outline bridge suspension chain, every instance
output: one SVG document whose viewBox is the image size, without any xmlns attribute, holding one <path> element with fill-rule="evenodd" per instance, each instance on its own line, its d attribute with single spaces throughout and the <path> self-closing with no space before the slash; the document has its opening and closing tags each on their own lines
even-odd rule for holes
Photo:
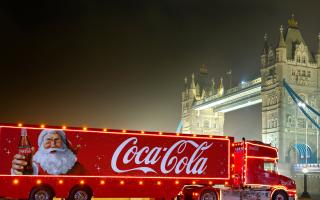
<svg viewBox="0 0 320 200">
<path fill-rule="evenodd" d="M 284 79 L 283 82 L 284 87 L 293 100 L 296 105 L 300 110 L 312 123 L 315 126 L 319 129 L 320 129 L 320 124 L 317 123 L 314 118 L 311 117 L 308 113 L 308 111 L 310 111 L 316 115 L 318 117 L 320 117 L 320 113 L 304 101 L 289 85 Z"/>
</svg>

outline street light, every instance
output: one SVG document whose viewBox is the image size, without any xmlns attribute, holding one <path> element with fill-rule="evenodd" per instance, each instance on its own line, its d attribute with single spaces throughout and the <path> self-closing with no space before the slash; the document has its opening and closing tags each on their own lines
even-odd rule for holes
<svg viewBox="0 0 320 200">
<path fill-rule="evenodd" d="M 307 178 L 308 168 L 306 167 L 305 166 L 302 170 L 302 171 L 304 175 L 304 191 L 301 196 L 303 198 L 310 198 L 310 195 L 307 190 Z"/>
</svg>

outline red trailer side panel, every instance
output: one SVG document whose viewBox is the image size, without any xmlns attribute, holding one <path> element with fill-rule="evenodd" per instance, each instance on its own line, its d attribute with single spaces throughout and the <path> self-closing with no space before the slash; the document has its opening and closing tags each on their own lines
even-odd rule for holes
<svg viewBox="0 0 320 200">
<path fill-rule="evenodd" d="M 63 179 L 65 183 L 72 180 L 86 178 L 91 178 L 88 182 L 96 180 L 99 186 L 101 178 L 108 180 L 115 180 L 119 179 L 134 180 L 135 184 L 137 180 L 143 180 L 147 179 L 154 182 L 144 186 L 144 189 L 152 191 L 152 185 L 157 183 L 157 181 L 177 180 L 184 181 L 209 181 L 213 184 L 219 183 L 220 184 L 230 179 L 231 153 L 231 146 L 233 138 L 202 136 L 204 137 L 194 137 L 191 135 L 179 135 L 145 132 L 141 133 L 132 131 L 106 131 L 94 129 L 90 130 L 70 129 L 66 130 L 51 128 L 45 128 L 25 127 L 30 143 L 35 149 L 33 158 L 34 170 L 34 175 L 10 176 L 19 178 L 21 183 L 24 181 L 23 177 L 28 177 L 33 183 L 35 179 L 41 178 L 58 190 L 56 194 L 65 194 L 67 189 L 56 185 L 58 180 Z M 14 155 L 18 153 L 18 148 L 22 127 L 6 126 L 0 126 L 0 156 L 1 160 L 0 171 L 0 177 L 11 175 L 12 162 Z M 50 151 L 44 147 L 46 137 L 53 132 L 57 132 L 65 146 L 63 151 L 58 148 Z M 70 168 L 62 169 L 49 166 L 58 166 L 59 162 L 63 162 L 71 157 L 71 164 L 65 163 Z M 71 152 L 71 156 L 61 160 L 58 157 L 67 151 Z M 46 154 L 52 157 L 45 158 Z M 107 197 L 111 195 L 100 194 Z"/>
</svg>

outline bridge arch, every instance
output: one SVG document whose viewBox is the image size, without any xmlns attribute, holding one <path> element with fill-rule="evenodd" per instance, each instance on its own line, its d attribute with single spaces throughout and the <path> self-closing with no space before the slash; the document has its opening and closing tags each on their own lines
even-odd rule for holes
<svg viewBox="0 0 320 200">
<path fill-rule="evenodd" d="M 287 160 L 289 163 L 298 164 L 306 164 L 317 163 L 317 160 L 315 152 L 314 153 L 312 149 L 309 145 L 301 143 L 297 143 L 299 144 L 294 144 L 290 145 L 290 148 L 288 149 Z"/>
</svg>

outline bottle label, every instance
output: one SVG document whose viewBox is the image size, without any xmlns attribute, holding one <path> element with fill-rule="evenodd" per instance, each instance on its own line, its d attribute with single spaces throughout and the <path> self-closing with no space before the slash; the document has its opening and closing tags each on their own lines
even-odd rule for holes
<svg viewBox="0 0 320 200">
<path fill-rule="evenodd" d="M 28 155 L 32 153 L 32 152 L 31 148 L 19 148 L 19 154 L 22 155 Z"/>
</svg>

